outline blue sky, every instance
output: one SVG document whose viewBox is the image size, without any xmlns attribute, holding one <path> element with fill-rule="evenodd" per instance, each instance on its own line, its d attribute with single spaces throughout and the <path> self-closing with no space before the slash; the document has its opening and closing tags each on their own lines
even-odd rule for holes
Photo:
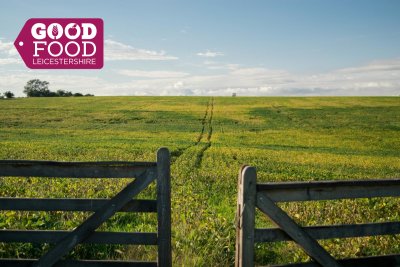
<svg viewBox="0 0 400 267">
<path fill-rule="evenodd" d="M 20 96 L 27 79 L 38 78 L 49 81 L 51 90 L 63 89 L 101 95 L 231 95 L 234 91 L 239 95 L 400 95 L 400 1 L 332 0 L 221 1 L 52 1 L 3 1 L 0 5 L 0 91 L 11 90 Z M 105 67 L 101 70 L 29 70 L 22 63 L 12 44 L 27 19 L 41 17 L 98 17 L 103 19 L 105 24 Z"/>
</svg>

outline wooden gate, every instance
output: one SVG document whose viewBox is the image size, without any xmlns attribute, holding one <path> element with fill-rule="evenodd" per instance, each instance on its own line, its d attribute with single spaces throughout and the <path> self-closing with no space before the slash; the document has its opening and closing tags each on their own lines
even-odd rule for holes
<svg viewBox="0 0 400 267">
<path fill-rule="evenodd" d="M 151 266 L 171 266 L 171 218 L 170 195 L 170 160 L 169 151 L 165 148 L 160 148 L 157 153 L 157 162 L 64 162 L 42 161 L 7 160 L 0 161 L 0 176 L 7 177 L 54 177 L 77 178 L 136 178 L 111 199 L 46 199 L 12 198 L 4 197 L 0 198 L 0 210 L 49 211 L 93 211 L 94 213 L 73 231 L 6 230 L 0 230 L 0 242 L 54 243 L 47 252 L 38 259 L 0 259 L 0 266 Z M 79 243 L 114 244 L 158 245 L 158 262 L 121 261 L 101 260 L 62 260 L 61 258 L 67 254 Z M 158 220 L 158 233 L 103 232 L 95 231 L 100 225 L 117 212 L 156 212 Z M 157 184 L 157 200 L 136 200 L 132 199 L 155 180 Z"/>
<path fill-rule="evenodd" d="M 316 240 L 321 239 L 356 237 L 395 234 L 400 234 L 400 222 L 390 222 L 343 225 L 335 225 L 304 227 L 300 226 L 280 208 L 275 203 L 280 202 L 305 201 L 365 198 L 378 197 L 391 197 L 400 196 L 400 179 L 380 180 L 364 180 L 308 182 L 266 183 L 256 183 L 256 169 L 248 166 L 241 169 L 239 174 L 237 211 L 238 221 L 237 225 L 236 256 L 235 265 L 239 267 L 246 266 L 254 266 L 254 244 L 263 242 L 294 241 L 314 260 L 313 262 L 284 265 L 280 266 L 361 266 L 365 267 L 374 266 L 400 266 L 400 255 L 389 255 L 337 260 L 332 257 Z M 255 217 L 256 207 L 270 218 L 280 228 L 255 229 Z"/>
</svg>

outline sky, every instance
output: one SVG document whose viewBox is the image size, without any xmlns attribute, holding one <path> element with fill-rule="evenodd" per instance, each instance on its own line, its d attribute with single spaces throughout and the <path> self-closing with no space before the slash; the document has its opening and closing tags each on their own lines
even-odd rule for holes
<svg viewBox="0 0 400 267">
<path fill-rule="evenodd" d="M 10 90 L 18 96 L 24 96 L 23 88 L 28 80 L 37 78 L 48 81 L 53 92 L 59 89 L 98 95 L 198 95 L 229 96 L 235 93 L 239 96 L 344 96 L 352 95 L 369 96 L 400 96 L 400 0 L 274 0 L 245 1 L 227 0 L 177 1 L 110 1 L 100 0 L 38 1 L 0 0 L 0 92 Z M 102 18 L 104 22 L 105 63 L 102 70 L 31 70 L 26 67 L 12 44 L 28 18 L 48 18 Z"/>
</svg>

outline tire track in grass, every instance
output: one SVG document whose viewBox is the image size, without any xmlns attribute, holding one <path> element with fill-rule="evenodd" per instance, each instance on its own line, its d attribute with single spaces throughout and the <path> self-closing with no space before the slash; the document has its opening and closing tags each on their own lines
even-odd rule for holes
<svg viewBox="0 0 400 267">
<path fill-rule="evenodd" d="M 208 128 L 207 141 L 199 151 L 196 156 L 194 165 L 196 168 L 200 168 L 203 158 L 205 151 L 211 147 L 212 129 L 213 131 L 212 124 L 213 115 L 214 105 L 214 98 L 212 98 L 211 101 L 211 106 L 209 120 L 208 118 L 207 124 Z M 204 126 L 205 126 L 204 124 L 203 128 L 204 130 Z"/>
<path fill-rule="evenodd" d="M 203 116 L 200 121 L 201 121 L 201 130 L 198 135 L 196 140 L 195 140 L 194 144 L 187 146 L 188 147 L 179 148 L 176 150 L 171 151 L 171 163 L 175 163 L 176 161 L 180 161 L 184 158 L 192 158 L 187 155 L 185 155 L 185 153 L 189 153 L 192 155 L 198 155 L 197 148 L 201 143 L 203 139 L 205 130 L 209 120 L 208 118 L 211 111 L 209 110 L 212 104 L 213 99 L 212 99 L 208 101 L 207 100 L 206 108 Z M 190 160 L 192 162 L 187 162 L 187 160 L 184 160 L 186 164 L 193 166 L 193 162 L 194 161 Z M 209 138 L 208 135 L 207 138 Z"/>
<path fill-rule="evenodd" d="M 203 137 L 206 124 L 206 122 L 209 110 L 210 105 L 210 101 L 208 102 L 207 103 L 206 110 L 204 115 L 201 121 L 202 127 L 202 129 L 198 137 L 196 143 L 195 141 L 195 145 L 199 144 L 201 141 Z"/>
<path fill-rule="evenodd" d="M 193 169 L 194 168 L 200 168 L 201 164 L 204 153 L 211 145 L 211 140 L 213 131 L 212 124 L 214 109 L 214 98 L 211 98 L 207 103 L 206 109 L 203 116 L 201 120 L 201 130 L 194 144 L 185 148 L 174 151 L 171 153 L 175 158 L 173 161 L 173 163 L 181 164 L 189 166 Z M 205 133 L 208 135 L 205 138 Z"/>
<path fill-rule="evenodd" d="M 173 237 L 176 244 L 187 244 L 184 246 L 174 247 L 175 251 L 179 251 L 181 255 L 186 255 L 181 259 L 177 259 L 183 262 L 187 261 L 186 257 L 194 258 L 191 263 L 195 262 L 200 266 L 204 266 L 202 256 L 198 256 L 198 248 L 203 241 L 208 239 L 211 236 L 200 237 L 203 233 L 202 227 L 209 222 L 210 207 L 208 206 L 209 197 L 207 193 L 208 184 L 203 180 L 205 179 L 200 168 L 204 154 L 211 145 L 213 131 L 212 129 L 214 106 L 214 100 L 212 97 L 208 102 L 204 115 L 200 121 L 201 129 L 194 143 L 190 146 L 178 157 L 171 167 L 173 175 L 172 183 L 173 193 L 171 201 L 172 203 L 172 214 L 174 225 L 172 228 L 174 232 Z M 205 250 L 202 254 L 207 253 Z"/>
<path fill-rule="evenodd" d="M 207 141 L 211 143 L 212 132 L 213 132 L 212 122 L 214 110 L 214 98 L 212 98 L 211 103 L 211 108 L 209 120 L 208 122 L 209 130 L 207 138 Z"/>
</svg>

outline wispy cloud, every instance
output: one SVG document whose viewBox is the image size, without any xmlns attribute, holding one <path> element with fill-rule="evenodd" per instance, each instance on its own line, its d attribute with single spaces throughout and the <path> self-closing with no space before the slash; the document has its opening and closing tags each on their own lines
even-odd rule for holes
<svg viewBox="0 0 400 267">
<path fill-rule="evenodd" d="M 3 42 L 0 38 L 0 53 L 11 55 L 16 55 L 17 53 L 16 48 L 15 50 L 14 46 L 12 42 Z"/>
<path fill-rule="evenodd" d="M 0 41 L 0 65 L 20 64 L 22 63 L 22 60 L 19 58 L 18 53 L 14 46 L 12 42 L 5 42 L 1 40 Z"/>
<path fill-rule="evenodd" d="M 18 64 L 22 63 L 22 60 L 17 58 L 13 58 L 9 57 L 10 58 L 0 58 L 0 65 L 7 65 L 14 64 Z"/>
<path fill-rule="evenodd" d="M 230 70 L 234 70 L 239 68 L 240 66 L 240 64 L 222 63 L 210 60 L 207 60 L 202 63 L 206 66 L 207 69 L 214 70 L 224 70 L 222 69 Z"/>
<path fill-rule="evenodd" d="M 374 61 L 364 66 L 348 68 L 345 68 L 338 71 L 338 72 L 345 73 L 355 73 L 383 71 L 400 71 L 400 59 L 394 59 L 392 60 L 378 61 Z"/>
<path fill-rule="evenodd" d="M 20 72 L 0 71 L 0 88 L 17 89 L 16 93 L 22 95 L 23 86 L 29 79 L 37 78 L 49 81 L 52 88 L 72 90 L 99 95 L 217 95 L 228 96 L 235 92 L 239 95 L 266 96 L 284 95 L 289 96 L 348 95 L 400 95 L 400 72 L 395 66 L 400 65 L 400 59 L 389 60 L 372 62 L 363 66 L 341 69 L 323 73 L 309 74 L 297 74 L 282 70 L 271 69 L 256 67 L 244 67 L 238 66 L 221 70 L 217 74 L 201 75 L 194 73 L 166 70 L 156 70 L 152 71 L 144 70 L 115 69 L 111 72 L 126 76 L 122 79 L 113 75 L 97 77 L 87 76 L 75 72 L 70 75 L 55 72 L 45 73 L 40 71 Z"/>
<path fill-rule="evenodd" d="M 104 40 L 105 50 L 104 52 L 105 56 L 105 60 L 163 60 L 176 60 L 177 57 L 166 55 L 165 51 L 156 51 L 141 49 L 136 48 L 126 44 L 111 40 Z"/>
<path fill-rule="evenodd" d="M 117 70 L 116 72 L 119 74 L 132 77 L 149 78 L 176 78 L 188 76 L 189 74 L 184 72 L 170 71 L 153 71 L 133 70 Z"/>
<path fill-rule="evenodd" d="M 126 44 L 111 40 L 105 40 L 105 49 L 104 53 L 105 55 L 105 59 L 110 61 L 115 60 L 126 60 L 130 61 L 141 60 L 157 60 L 161 61 L 166 60 L 175 60 L 178 58 L 173 56 L 168 55 L 163 51 L 155 51 L 142 49 L 138 49 Z M 0 39 L 0 65 L 19 64 L 23 63 L 19 57 L 18 53 L 14 46 L 12 42 L 5 42 Z"/>
<path fill-rule="evenodd" d="M 225 54 L 221 52 L 217 52 L 208 50 L 204 52 L 198 52 L 197 55 L 201 57 L 214 58 L 212 57 L 222 56 Z"/>
</svg>

